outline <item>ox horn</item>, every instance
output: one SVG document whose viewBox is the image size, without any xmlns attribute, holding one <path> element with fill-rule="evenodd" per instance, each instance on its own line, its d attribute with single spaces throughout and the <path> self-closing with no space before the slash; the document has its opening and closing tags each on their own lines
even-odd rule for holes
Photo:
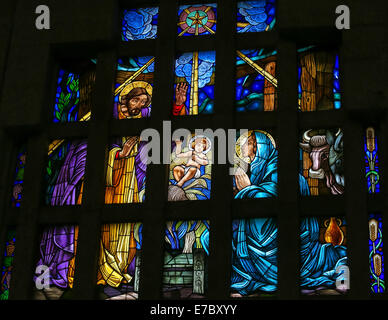
<svg viewBox="0 0 388 320">
<path fill-rule="evenodd" d="M 336 137 L 339 136 L 342 131 L 342 130 L 340 127 L 335 135 Z"/>
<path fill-rule="evenodd" d="M 340 152 L 341 151 L 340 149 L 340 145 L 343 139 L 343 134 L 341 131 L 338 136 L 337 135 L 334 143 L 334 146 L 333 147 L 336 152 Z"/>
<path fill-rule="evenodd" d="M 303 141 L 307 143 L 310 143 L 311 137 L 310 138 L 309 134 L 312 130 L 311 129 L 306 131 L 305 131 L 303 135 Z"/>
</svg>

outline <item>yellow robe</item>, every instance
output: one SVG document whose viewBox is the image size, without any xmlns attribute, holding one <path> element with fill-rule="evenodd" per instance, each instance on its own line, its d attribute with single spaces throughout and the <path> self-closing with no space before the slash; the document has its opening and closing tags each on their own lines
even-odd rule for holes
<svg viewBox="0 0 388 320">
<path fill-rule="evenodd" d="M 135 157 L 138 152 L 138 145 L 136 144 L 131 151 L 128 157 L 121 159 L 116 159 L 116 154 L 123 149 L 116 146 L 109 151 L 106 180 L 105 203 L 108 204 L 136 203 L 142 201 L 142 196 L 139 195 L 137 181 L 135 171 Z M 119 119 L 124 119 L 126 118 L 119 109 Z M 125 136 L 122 140 L 122 146 L 129 139 Z"/>
<path fill-rule="evenodd" d="M 126 271 L 136 254 L 136 243 L 135 239 L 139 240 L 138 231 L 141 223 L 129 224 L 115 224 L 103 226 L 100 250 L 99 267 L 97 285 L 108 285 L 113 287 L 117 287 L 122 283 L 129 283 L 132 278 Z M 116 146 L 110 150 L 108 156 L 108 162 L 106 178 L 105 201 L 106 204 L 138 203 L 142 201 L 142 195 L 145 189 L 139 194 L 138 189 L 135 167 L 135 157 L 138 152 L 138 144 L 136 144 L 131 151 L 128 157 L 121 159 L 116 159 L 116 154 L 123 149 Z M 119 109 L 119 119 L 127 119 L 126 118 Z M 122 146 L 129 139 L 125 136 L 122 140 Z M 141 116 L 134 118 L 140 118 Z"/>
<path fill-rule="evenodd" d="M 139 243 L 139 230 L 141 223 L 124 223 L 122 224 L 103 225 L 102 230 L 99 263 L 99 269 L 97 283 L 99 285 L 108 285 L 112 287 L 117 287 L 123 283 L 129 283 L 133 277 L 126 272 L 129 266 L 135 257 L 136 253 L 136 239 Z"/>
</svg>

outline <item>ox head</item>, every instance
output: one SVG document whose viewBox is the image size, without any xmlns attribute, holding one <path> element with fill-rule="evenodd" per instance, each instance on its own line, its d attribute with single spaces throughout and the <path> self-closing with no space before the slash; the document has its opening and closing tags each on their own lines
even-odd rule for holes
<svg viewBox="0 0 388 320">
<path fill-rule="evenodd" d="M 325 135 L 311 135 L 311 130 L 307 130 L 303 136 L 303 142 L 299 145 L 304 151 L 309 153 L 312 164 L 311 168 L 309 170 L 309 178 L 323 179 L 327 174 L 333 174 L 337 183 L 344 186 L 342 159 L 343 155 L 343 132 L 340 130 L 335 134 L 328 130 Z"/>
</svg>

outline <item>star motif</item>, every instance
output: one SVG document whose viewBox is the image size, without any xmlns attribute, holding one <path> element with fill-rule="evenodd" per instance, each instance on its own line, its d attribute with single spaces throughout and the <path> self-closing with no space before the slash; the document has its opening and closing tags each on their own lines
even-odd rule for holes
<svg viewBox="0 0 388 320">
<path fill-rule="evenodd" d="M 206 16 L 207 15 L 203 16 L 200 16 L 199 12 L 197 10 L 194 17 L 189 17 L 193 22 L 192 21 L 192 25 L 203 25 L 202 19 L 203 20 Z"/>
</svg>

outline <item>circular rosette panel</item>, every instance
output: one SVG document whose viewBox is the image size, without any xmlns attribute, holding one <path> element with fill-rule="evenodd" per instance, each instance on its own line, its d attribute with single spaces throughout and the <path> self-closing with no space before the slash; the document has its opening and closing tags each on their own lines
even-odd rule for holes
<svg viewBox="0 0 388 320">
<path fill-rule="evenodd" d="M 215 17 L 215 13 L 211 7 L 207 6 L 193 6 L 183 10 L 179 17 L 179 25 L 182 30 L 186 33 L 194 35 L 199 35 L 207 32 L 214 33 L 214 29 L 213 31 L 212 28 L 216 22 Z"/>
</svg>

